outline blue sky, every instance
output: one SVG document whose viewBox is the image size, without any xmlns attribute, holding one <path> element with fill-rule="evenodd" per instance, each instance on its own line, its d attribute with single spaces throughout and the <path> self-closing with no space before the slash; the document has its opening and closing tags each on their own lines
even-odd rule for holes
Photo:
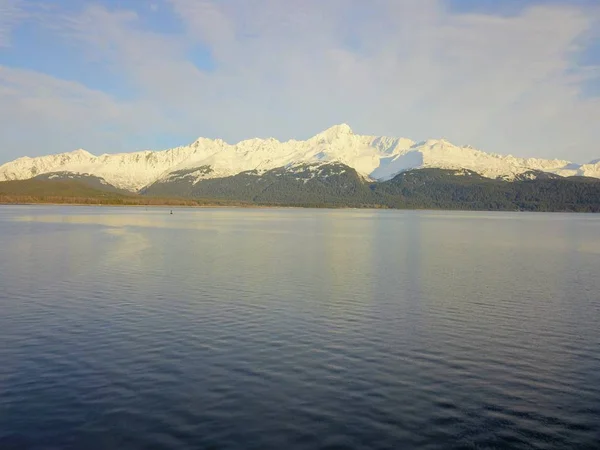
<svg viewBox="0 0 600 450">
<path fill-rule="evenodd" d="M 0 163 L 25 155 L 34 156 L 83 148 L 96 154 L 174 147 L 204 136 L 234 142 L 254 136 L 304 139 L 332 125 L 346 121 L 359 134 L 403 136 L 418 140 L 443 137 L 453 142 L 503 154 L 565 159 L 583 162 L 600 157 L 600 3 L 596 0 L 543 1 L 499 0 L 116 0 L 47 2 L 40 0 L 0 0 Z"/>
</svg>

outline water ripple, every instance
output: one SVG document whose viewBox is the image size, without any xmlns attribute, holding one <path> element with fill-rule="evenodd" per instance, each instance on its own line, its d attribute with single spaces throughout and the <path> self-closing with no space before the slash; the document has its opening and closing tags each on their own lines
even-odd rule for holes
<svg viewBox="0 0 600 450">
<path fill-rule="evenodd" d="M 0 210 L 0 449 L 188 449 L 366 449 L 597 448 L 600 443 L 600 277 L 600 253 L 585 250 L 600 234 L 600 219 L 591 216 L 464 213 L 280 210 L 183 210 L 166 219 L 159 210 L 95 208 L 10 208 Z"/>
</svg>

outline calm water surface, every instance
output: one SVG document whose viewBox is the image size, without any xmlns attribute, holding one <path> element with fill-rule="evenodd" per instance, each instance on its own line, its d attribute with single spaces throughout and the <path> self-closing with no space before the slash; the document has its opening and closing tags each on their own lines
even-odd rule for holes
<svg viewBox="0 0 600 450">
<path fill-rule="evenodd" d="M 176 210 L 93 207 L 0 207 L 0 449 L 429 449 L 476 448 L 600 449 L 600 216 L 559 214 L 239 209 Z"/>
</svg>

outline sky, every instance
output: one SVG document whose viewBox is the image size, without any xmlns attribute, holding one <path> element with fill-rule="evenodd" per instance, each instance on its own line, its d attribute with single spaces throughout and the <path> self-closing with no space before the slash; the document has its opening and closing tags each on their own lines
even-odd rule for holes
<svg viewBox="0 0 600 450">
<path fill-rule="evenodd" d="M 600 0 L 88 0 L 0 0 L 0 164 L 21 156 L 38 156 L 83 148 L 95 154 L 169 148 L 189 144 L 199 137 L 221 138 L 230 143 L 249 138 L 305 139 L 335 124 L 348 123 L 357 134 L 400 136 L 418 141 L 442 137 L 458 145 L 471 145 L 485 151 L 522 156 L 565 159 L 581 163 L 600 158 Z"/>
</svg>

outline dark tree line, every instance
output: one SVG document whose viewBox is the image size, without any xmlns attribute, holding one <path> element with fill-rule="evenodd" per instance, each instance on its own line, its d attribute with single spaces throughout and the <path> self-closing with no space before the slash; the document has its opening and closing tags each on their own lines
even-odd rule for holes
<svg viewBox="0 0 600 450">
<path fill-rule="evenodd" d="M 382 208 L 533 211 L 561 211 L 600 212 L 600 179 L 577 177 L 564 178 L 539 172 L 526 174 L 514 181 L 496 180 L 483 177 L 474 172 L 436 169 L 422 169 L 403 172 L 387 182 L 370 182 L 363 179 L 354 169 L 338 163 L 323 165 L 308 164 L 289 168 L 280 168 L 261 173 L 254 171 L 243 172 L 232 177 L 197 180 L 198 171 L 208 175 L 212 169 L 205 167 L 173 173 L 166 182 L 154 183 L 139 194 L 121 191 L 94 177 L 85 176 L 60 180 L 46 178 L 0 183 L 0 202 L 14 202 L 19 198 L 27 198 L 29 202 L 43 202 L 48 201 L 70 203 L 141 204 L 222 205 L 265 205 L 319 207 L 359 207 Z"/>
</svg>

